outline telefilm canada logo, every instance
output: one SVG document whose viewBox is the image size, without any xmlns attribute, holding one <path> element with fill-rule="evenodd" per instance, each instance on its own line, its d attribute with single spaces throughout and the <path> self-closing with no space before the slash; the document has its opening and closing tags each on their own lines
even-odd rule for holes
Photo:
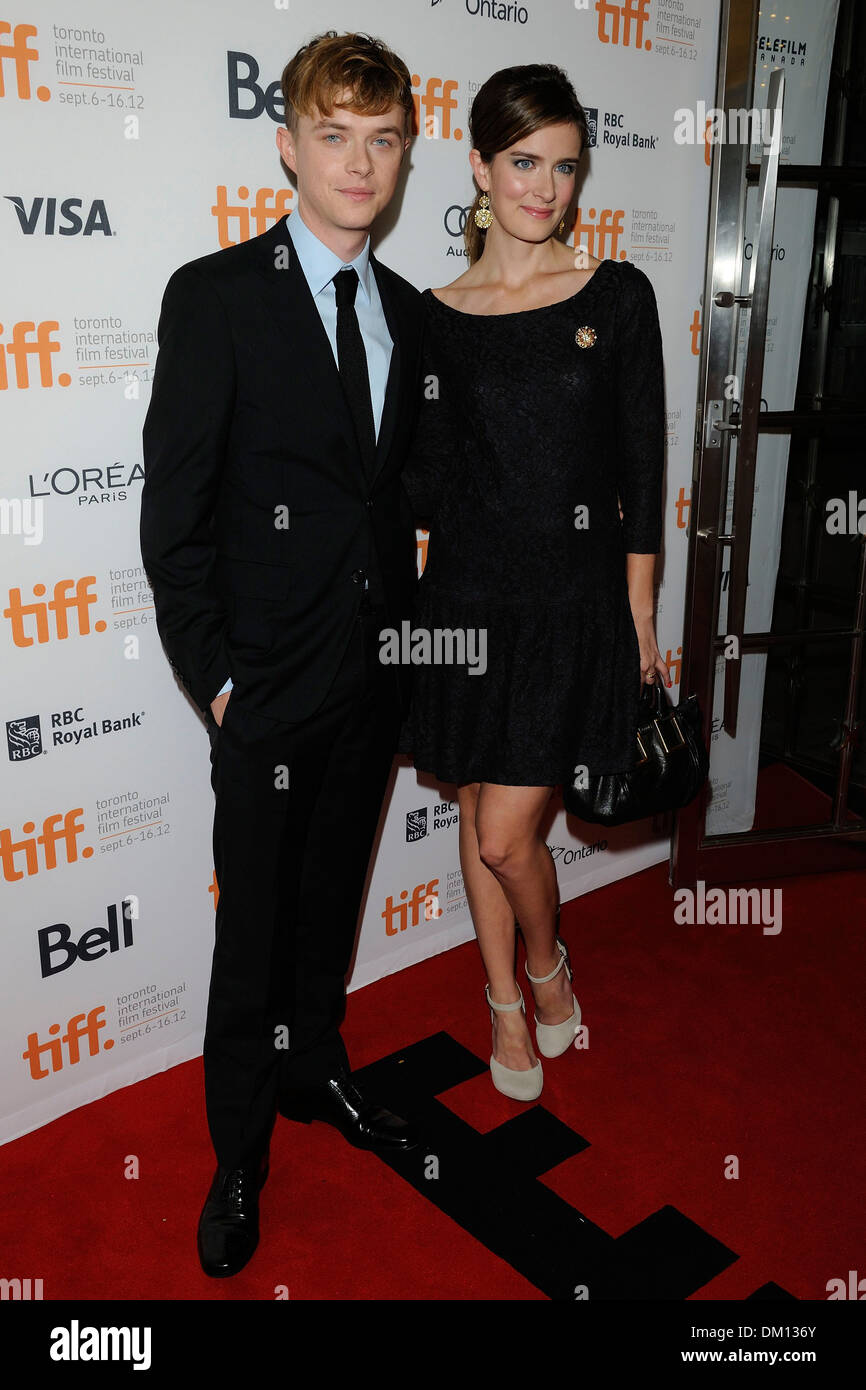
<svg viewBox="0 0 866 1390">
<path fill-rule="evenodd" d="M 785 36 L 781 37 L 769 34 L 759 34 L 756 47 L 761 67 L 782 66 L 805 66 L 808 54 L 806 41 Z"/>
</svg>

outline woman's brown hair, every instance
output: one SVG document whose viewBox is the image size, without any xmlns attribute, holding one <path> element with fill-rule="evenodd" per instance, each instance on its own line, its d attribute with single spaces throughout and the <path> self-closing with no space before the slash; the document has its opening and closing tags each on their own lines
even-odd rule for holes
<svg viewBox="0 0 866 1390">
<path fill-rule="evenodd" d="M 489 164 L 495 154 L 508 149 L 539 129 L 552 124 L 571 123 L 576 126 L 583 151 L 589 134 L 586 114 L 566 73 L 555 64 L 528 64 L 505 68 L 493 74 L 480 88 L 473 101 L 469 118 L 469 127 L 472 147 L 477 148 L 484 163 Z M 470 264 L 474 263 L 483 253 L 486 231 L 477 226 L 474 217 L 481 195 L 479 190 L 469 211 L 464 236 Z"/>
</svg>

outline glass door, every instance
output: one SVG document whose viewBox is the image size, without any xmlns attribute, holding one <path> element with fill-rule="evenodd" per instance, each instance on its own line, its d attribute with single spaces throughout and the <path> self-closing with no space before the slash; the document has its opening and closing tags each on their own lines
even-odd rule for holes
<svg viewBox="0 0 866 1390">
<path fill-rule="evenodd" d="M 712 177 L 691 505 L 681 693 L 698 693 L 711 753 L 709 780 L 700 797 L 675 816 L 669 878 L 675 888 L 866 865 L 866 753 L 863 674 L 866 615 L 866 102 L 866 8 L 852 0 L 789 0 L 777 11 L 750 0 L 722 0 L 716 108 L 708 124 Z"/>
</svg>

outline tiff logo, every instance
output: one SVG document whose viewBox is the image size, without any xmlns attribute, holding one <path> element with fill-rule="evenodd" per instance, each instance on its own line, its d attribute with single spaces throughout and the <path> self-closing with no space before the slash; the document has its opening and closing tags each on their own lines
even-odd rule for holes
<svg viewBox="0 0 866 1390">
<path fill-rule="evenodd" d="M 31 1079 L 42 1079 L 63 1069 L 65 1047 L 67 1064 L 74 1065 L 81 1060 L 80 1041 L 86 1038 L 90 1057 L 97 1056 L 100 1050 L 99 1030 L 105 1028 L 104 1005 L 100 1005 L 85 1014 L 76 1015 L 68 1021 L 66 1033 L 60 1036 L 62 1026 L 58 1023 L 51 1024 L 48 1031 L 51 1036 L 46 1042 L 40 1042 L 38 1033 L 34 1032 L 28 1035 L 26 1048 L 22 1054 L 22 1059 L 29 1062 Z M 113 1049 L 115 1040 L 107 1038 L 102 1045 L 102 1051 Z M 50 1070 L 42 1067 L 41 1060 L 46 1052 L 50 1059 Z"/>
<path fill-rule="evenodd" d="M 58 867 L 57 846 L 62 843 L 65 848 L 66 864 L 78 861 L 78 837 L 84 833 L 83 808 L 78 808 L 44 818 L 41 835 L 34 836 L 35 822 L 28 820 L 22 825 L 23 839 L 13 841 L 11 828 L 0 828 L 0 864 L 5 881 L 20 881 L 26 874 L 17 867 L 16 856 L 23 855 L 27 877 L 39 873 L 39 846 L 43 851 L 44 868 L 51 869 Z M 88 846 L 83 848 L 81 855 L 82 860 L 93 856 L 93 848 Z"/>
<path fill-rule="evenodd" d="M 603 43 L 641 48 L 649 51 L 652 47 L 652 39 L 644 39 L 644 30 L 649 18 L 649 10 L 650 0 L 623 0 L 623 3 L 615 3 L 611 0 L 597 0 L 595 7 L 598 17 L 598 40 Z M 634 36 L 631 28 L 634 23 Z"/>
<path fill-rule="evenodd" d="M 619 245 L 623 232 L 624 210 L 604 208 L 597 211 L 594 207 L 589 208 L 585 217 L 583 208 L 578 207 L 576 220 L 574 226 L 574 245 L 588 250 L 589 254 L 602 259 L 606 258 L 615 259 L 619 258 Z"/>
<path fill-rule="evenodd" d="M 17 587 L 9 589 L 9 606 L 3 610 L 3 616 L 11 621 L 13 645 L 20 648 L 49 642 L 54 635 L 60 641 L 70 636 L 68 616 L 71 611 L 75 614 L 77 630 L 76 635 L 83 636 L 104 631 L 108 624 L 103 620 L 96 620 L 91 630 L 89 607 L 97 602 L 97 595 L 89 589 L 97 582 L 94 574 L 75 579 L 64 579 L 55 581 L 52 598 L 46 602 L 42 601 L 23 603 L 21 589 Z M 39 583 L 33 586 L 34 598 L 41 601 L 46 593 L 46 585 Z M 24 621 L 27 617 L 35 619 L 33 626 L 35 637 L 28 634 Z M 52 634 L 49 613 L 54 617 Z M 74 586 L 74 593 L 69 592 Z"/>
<path fill-rule="evenodd" d="M 392 894 L 387 897 L 385 909 L 381 915 L 385 923 L 386 935 L 395 935 L 407 929 L 407 925 L 418 926 L 420 919 L 419 912 L 422 901 L 424 905 L 424 919 L 429 921 L 442 915 L 436 890 L 439 882 L 438 878 L 424 884 L 416 885 L 408 902 L 409 895 L 408 890 L 402 890 L 400 896 L 401 901 L 395 905 Z M 399 917 L 400 921 L 399 927 L 394 925 L 394 917 Z M 411 921 L 407 920 L 411 910 Z"/>
<path fill-rule="evenodd" d="M 6 97 L 5 76 L 8 59 L 13 61 L 18 99 L 28 100 L 32 98 L 30 79 L 30 64 L 39 59 L 39 51 L 28 46 L 27 40 L 37 35 L 37 27 L 27 24 L 18 24 L 13 27 L 7 21 L 0 21 L 0 98 Z M 36 96 L 42 102 L 50 99 L 50 90 L 44 86 L 39 86 L 36 90 Z M 11 44 L 2 37 L 12 34 Z"/>
<path fill-rule="evenodd" d="M 223 249 L 249 240 L 252 235 L 259 235 L 284 215 L 291 213 L 294 191 L 291 187 L 279 190 L 263 187 L 256 190 L 253 204 L 249 206 L 250 188 L 240 185 L 237 190 L 238 202 L 229 203 L 226 186 L 219 185 L 216 192 L 216 201 L 210 210 L 217 222 L 217 232 L 219 244 Z M 237 227 L 237 241 L 230 234 L 232 221 Z"/>
<path fill-rule="evenodd" d="M 418 129 L 424 132 L 425 138 L 462 139 L 462 131 L 451 127 L 451 113 L 459 107 L 455 94 L 458 89 L 458 81 L 451 79 L 444 81 L 440 78 L 429 77 L 423 93 L 417 92 L 413 93 L 413 101 Z M 413 80 L 413 87 L 419 85 Z M 423 120 L 421 112 L 423 107 Z"/>
<path fill-rule="evenodd" d="M 11 357 L 14 367 L 15 388 L 30 389 L 29 357 L 35 356 L 38 364 L 40 385 L 46 389 L 55 385 L 52 368 L 52 354 L 60 350 L 60 343 L 51 336 L 59 330 L 59 321 L 45 320 L 37 324 L 33 321 L 19 321 L 13 325 L 11 342 L 0 344 L 0 391 L 10 387 L 5 357 Z M 57 384 L 64 387 L 70 384 L 71 376 L 63 371 L 57 378 Z M 0 323 L 0 335 L 4 331 Z"/>
</svg>

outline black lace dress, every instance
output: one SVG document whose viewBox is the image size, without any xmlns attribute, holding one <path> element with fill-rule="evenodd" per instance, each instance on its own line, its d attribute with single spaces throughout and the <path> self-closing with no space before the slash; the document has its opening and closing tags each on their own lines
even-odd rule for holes
<svg viewBox="0 0 866 1390">
<path fill-rule="evenodd" d="M 603 260 L 580 292 L 554 305 L 499 315 L 472 315 L 453 309 L 425 290 L 426 319 L 421 411 L 414 441 L 402 477 L 419 526 L 429 527 L 426 562 L 411 628 L 413 697 L 398 745 L 423 770 L 450 784 L 481 781 L 512 785 L 562 785 L 580 763 L 592 773 L 626 770 L 635 765 L 635 710 L 640 691 L 640 658 L 626 582 L 626 552 L 657 553 L 661 542 L 665 423 L 661 334 L 652 283 L 634 263 Z"/>
</svg>

